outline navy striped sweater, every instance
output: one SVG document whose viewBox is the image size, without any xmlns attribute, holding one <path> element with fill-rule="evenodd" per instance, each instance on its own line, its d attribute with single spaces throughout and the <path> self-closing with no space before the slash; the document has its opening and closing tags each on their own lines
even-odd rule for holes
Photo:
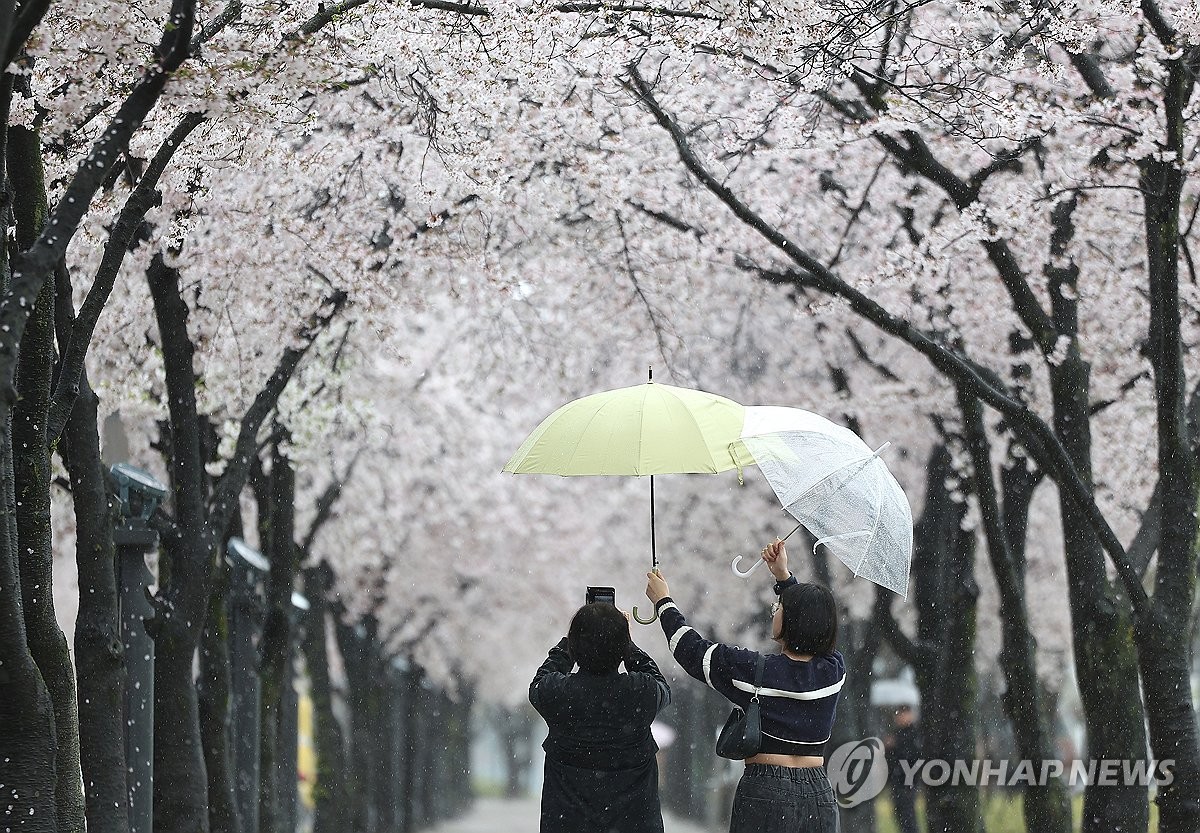
<svg viewBox="0 0 1200 833">
<path fill-rule="evenodd" d="M 763 743 L 760 753 L 823 756 L 825 743 L 830 739 L 838 695 L 845 681 L 845 663 L 839 651 L 826 655 L 817 655 L 806 661 L 794 660 L 782 654 L 768 654 L 765 658 L 761 690 L 759 694 Z M 754 674 L 759 652 L 709 641 L 688 625 L 681 611 L 669 596 L 656 605 L 662 626 L 673 656 L 689 675 L 708 685 L 742 709 L 746 708 L 754 690 Z"/>
</svg>

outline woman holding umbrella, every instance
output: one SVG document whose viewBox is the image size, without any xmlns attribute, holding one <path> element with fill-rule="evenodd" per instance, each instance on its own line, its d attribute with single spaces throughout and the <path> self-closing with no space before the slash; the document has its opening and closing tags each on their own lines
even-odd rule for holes
<svg viewBox="0 0 1200 833">
<path fill-rule="evenodd" d="M 674 600 L 664 577 L 658 572 L 649 572 L 646 593 L 658 613 L 672 654 L 688 674 L 711 687 L 744 710 L 756 695 L 760 704 L 762 743 L 757 753 L 745 759 L 746 769 L 736 791 L 729 833 L 838 833 L 840 826 L 835 798 L 824 768 L 825 745 L 830 738 L 838 695 L 846 677 L 843 657 L 835 648 L 837 613 L 832 593 L 822 585 L 799 583 L 788 570 L 786 548 L 781 540 L 764 547 L 761 555 L 776 580 L 774 589 L 780 600 L 772 606 L 771 635 L 781 652 L 765 655 L 756 694 L 755 676 L 760 656 L 758 652 L 709 641 L 691 628 Z"/>
</svg>

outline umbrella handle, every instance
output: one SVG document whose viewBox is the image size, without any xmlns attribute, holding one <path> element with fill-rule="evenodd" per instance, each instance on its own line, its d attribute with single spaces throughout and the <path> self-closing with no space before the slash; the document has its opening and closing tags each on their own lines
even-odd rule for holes
<svg viewBox="0 0 1200 833">
<path fill-rule="evenodd" d="M 761 559 L 757 560 L 749 569 L 744 571 L 740 570 L 738 566 L 743 556 L 739 555 L 732 560 L 731 568 L 734 574 L 739 577 L 745 579 L 749 577 L 761 564 L 765 563 Z"/>
<path fill-rule="evenodd" d="M 741 578 L 746 579 L 756 570 L 758 566 L 764 563 L 761 559 L 756 561 L 752 567 L 745 571 L 740 570 L 738 566 L 743 556 L 739 555 L 733 559 L 731 567 L 734 574 Z M 785 542 L 804 524 L 797 524 L 791 531 L 779 541 Z"/>
<path fill-rule="evenodd" d="M 646 625 L 651 624 L 658 619 L 658 613 L 656 609 L 654 613 L 649 619 L 643 620 L 638 614 L 638 609 L 636 605 L 632 609 L 632 617 L 640 624 Z"/>
</svg>

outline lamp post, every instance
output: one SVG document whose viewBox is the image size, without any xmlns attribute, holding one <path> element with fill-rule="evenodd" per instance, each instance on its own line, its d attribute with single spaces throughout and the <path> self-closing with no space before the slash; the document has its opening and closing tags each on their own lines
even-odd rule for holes
<svg viewBox="0 0 1200 833">
<path fill-rule="evenodd" d="M 127 463 L 117 463 L 109 469 L 109 478 L 117 498 L 120 523 L 115 526 L 113 536 L 116 552 L 119 589 L 119 617 L 127 675 L 123 705 L 130 833 L 152 833 L 154 697 L 154 641 L 145 628 L 145 621 L 155 615 L 146 589 L 156 580 L 146 565 L 145 554 L 158 545 L 158 535 L 149 525 L 149 519 L 167 494 L 167 487 L 150 473 Z"/>
<path fill-rule="evenodd" d="M 227 547 L 227 556 L 230 567 L 231 607 L 230 616 L 231 712 L 235 801 L 243 830 L 253 833 L 258 830 L 259 813 L 261 680 L 259 673 L 258 644 L 262 620 L 262 592 L 264 576 L 269 572 L 269 560 L 239 537 L 231 537 Z"/>
</svg>

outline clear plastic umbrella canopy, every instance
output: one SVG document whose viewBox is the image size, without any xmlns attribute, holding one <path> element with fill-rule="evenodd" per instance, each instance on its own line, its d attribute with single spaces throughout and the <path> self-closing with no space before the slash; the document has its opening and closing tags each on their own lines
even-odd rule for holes
<svg viewBox="0 0 1200 833">
<path fill-rule="evenodd" d="M 758 465 L 784 508 L 817 538 L 816 546 L 823 546 L 857 575 L 906 597 L 913 542 L 912 513 L 905 494 L 878 454 L 853 432 L 811 412 L 785 407 L 747 407 L 740 440 L 733 445 L 732 454 L 746 464 Z"/>
</svg>

